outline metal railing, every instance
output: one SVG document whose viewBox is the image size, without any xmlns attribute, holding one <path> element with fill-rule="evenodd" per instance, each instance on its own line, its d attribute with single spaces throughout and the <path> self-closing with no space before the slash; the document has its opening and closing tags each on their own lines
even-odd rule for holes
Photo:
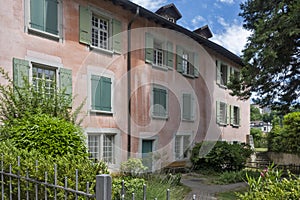
<svg viewBox="0 0 300 200">
<path fill-rule="evenodd" d="M 20 169 L 21 164 L 20 161 L 20 157 L 18 157 L 16 171 L 16 173 L 12 173 L 13 169 L 11 164 L 9 164 L 9 169 L 4 170 L 4 166 L 3 155 L 1 161 L 0 181 L 1 179 L 0 188 L 1 200 L 19 200 L 24 199 L 28 200 L 49 199 L 66 199 L 87 199 L 104 200 L 111 199 L 111 186 L 112 182 L 110 176 L 106 174 L 96 176 L 96 183 L 95 194 L 91 194 L 89 191 L 90 185 L 88 181 L 86 184 L 86 191 L 79 191 L 78 188 L 79 181 L 78 180 L 78 170 L 75 171 L 75 189 L 69 188 L 68 185 L 68 179 L 69 178 L 65 177 L 63 186 L 58 184 L 57 177 L 57 166 L 58 165 L 54 164 L 54 172 L 53 183 L 48 182 L 48 172 L 45 172 L 43 180 L 40 180 L 36 178 L 32 178 L 26 169 L 26 175 L 21 176 Z M 38 164 L 36 160 L 36 169 Z"/>
</svg>

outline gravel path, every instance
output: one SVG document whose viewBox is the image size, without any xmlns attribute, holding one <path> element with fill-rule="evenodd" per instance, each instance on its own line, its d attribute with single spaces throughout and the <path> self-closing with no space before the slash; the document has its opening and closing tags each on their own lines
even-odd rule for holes
<svg viewBox="0 0 300 200">
<path fill-rule="evenodd" d="M 196 195 L 196 200 L 213 200 L 217 199 L 215 196 L 217 193 L 224 192 L 241 188 L 245 187 L 248 185 L 245 183 L 239 183 L 224 185 L 219 185 L 207 184 L 207 179 L 205 178 L 200 178 L 189 175 L 183 175 L 181 182 L 182 183 L 187 186 L 191 188 L 192 190 L 187 196 L 184 200 L 191 200 L 193 199 L 193 195 Z"/>
</svg>

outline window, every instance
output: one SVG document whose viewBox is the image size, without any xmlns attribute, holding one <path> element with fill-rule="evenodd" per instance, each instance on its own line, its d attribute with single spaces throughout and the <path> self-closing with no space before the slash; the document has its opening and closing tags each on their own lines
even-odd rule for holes
<svg viewBox="0 0 300 200">
<path fill-rule="evenodd" d="M 90 158 L 97 160 L 97 161 L 102 160 L 105 162 L 110 163 L 115 163 L 114 147 L 114 143 L 115 135 L 109 134 L 103 134 L 99 135 L 88 135 L 88 146 Z"/>
<path fill-rule="evenodd" d="M 51 67 L 35 64 L 33 64 L 32 67 L 32 81 L 33 85 L 36 89 L 38 91 L 42 93 L 50 96 L 52 93 L 53 95 L 56 88 L 56 72 L 55 68 L 49 68 Z"/>
<path fill-rule="evenodd" d="M 193 102 L 194 104 L 192 94 L 183 94 L 182 112 L 182 119 L 185 120 L 192 120 L 194 119 L 193 106 L 194 108 Z"/>
<path fill-rule="evenodd" d="M 92 46 L 98 47 L 104 49 L 108 49 L 109 47 L 108 42 L 109 32 L 108 27 L 109 21 L 106 19 L 96 16 L 93 13 L 92 18 Z"/>
<path fill-rule="evenodd" d="M 226 110 L 229 108 L 227 104 L 223 102 L 219 102 L 218 100 L 217 105 L 217 110 L 216 108 L 217 117 L 217 123 L 221 125 L 228 125 L 226 124 L 230 121 L 228 120 L 227 119 L 229 112 Z"/>
<path fill-rule="evenodd" d="M 238 79 L 240 78 L 240 74 L 239 70 L 230 66 L 223 62 L 217 60 L 216 62 L 217 72 L 217 84 L 221 86 L 226 87 L 226 86 L 229 82 L 231 77 L 237 78 Z"/>
<path fill-rule="evenodd" d="M 94 111 L 99 111 L 103 112 L 112 113 L 112 83 L 111 78 L 102 76 L 94 75 L 92 75 L 91 78 L 91 109 Z"/>
<path fill-rule="evenodd" d="M 175 146 L 174 150 L 175 154 L 175 159 L 177 160 L 181 159 L 188 158 L 188 153 L 190 145 L 190 135 L 176 135 L 175 138 Z"/>
<path fill-rule="evenodd" d="M 166 88 L 158 86 L 154 86 L 153 89 L 153 95 L 152 93 L 153 99 L 153 106 L 152 113 L 153 117 L 163 118 L 167 118 L 168 116 L 168 93 Z"/>
<path fill-rule="evenodd" d="M 28 26 L 28 31 L 35 33 L 45 34 L 47 36 L 55 38 L 58 38 L 60 34 L 60 27 L 59 25 L 62 20 L 60 19 L 62 15 L 61 14 L 61 2 L 57 0 L 29 0 L 29 5 L 27 10 L 29 11 L 28 18 L 29 23 Z"/>
<path fill-rule="evenodd" d="M 163 67 L 164 63 L 164 52 L 162 48 L 162 44 L 160 43 L 155 43 L 154 46 L 154 51 L 153 49 L 154 53 L 153 53 L 154 55 L 153 64 L 157 66 Z"/>
<path fill-rule="evenodd" d="M 80 6 L 80 11 L 79 34 L 79 41 L 84 44 L 86 44 L 93 48 L 101 50 L 107 53 L 122 53 L 121 33 L 122 29 L 122 23 L 118 20 L 114 18 L 110 15 L 106 13 L 103 13 L 95 9 L 88 7 Z"/>
<path fill-rule="evenodd" d="M 13 80 L 16 86 L 21 87 L 25 86 L 24 80 L 28 80 L 32 82 L 33 86 L 39 91 L 40 91 L 44 94 L 49 95 L 53 94 L 57 88 L 63 89 L 66 96 L 68 97 L 72 96 L 72 70 L 64 68 L 60 68 L 53 66 L 43 64 L 36 62 L 32 62 L 25 60 L 14 58 L 13 61 Z M 59 85 L 57 84 L 59 81 Z"/>
<path fill-rule="evenodd" d="M 239 126 L 240 124 L 240 108 L 237 106 L 232 106 L 231 104 L 230 108 L 231 106 L 231 114 L 230 112 L 231 116 L 231 125 L 234 126 Z"/>
<path fill-rule="evenodd" d="M 179 46 L 177 46 L 176 49 L 177 56 L 176 54 L 177 62 L 176 67 L 178 72 L 179 72 L 190 77 L 197 77 L 199 76 L 198 61 L 198 54 L 194 53 L 195 52 L 190 52 L 186 50 Z"/>
<path fill-rule="evenodd" d="M 145 37 L 145 62 L 151 64 L 156 67 L 159 67 L 165 69 L 169 69 L 167 68 L 173 69 L 174 62 L 173 61 L 174 54 L 173 53 L 173 44 L 162 39 L 157 36 L 156 38 L 151 34 L 146 32 Z"/>
</svg>

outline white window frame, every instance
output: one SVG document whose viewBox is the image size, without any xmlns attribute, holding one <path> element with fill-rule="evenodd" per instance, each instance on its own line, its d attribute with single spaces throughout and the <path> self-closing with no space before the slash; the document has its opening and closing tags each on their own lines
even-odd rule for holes
<svg viewBox="0 0 300 200">
<path fill-rule="evenodd" d="M 98 46 L 94 46 L 92 43 L 92 29 L 90 34 L 91 42 L 89 46 L 92 49 L 96 50 L 100 52 L 106 53 L 110 55 L 112 55 L 114 52 L 112 48 L 112 26 L 113 16 L 106 12 L 106 11 L 99 8 L 89 7 L 91 12 L 91 15 L 102 19 L 107 20 L 108 24 L 108 39 L 107 43 L 108 47 L 106 48 L 102 48 Z M 92 18 L 94 17 L 91 17 L 90 20 L 91 26 L 91 30 L 92 28 Z"/>
<path fill-rule="evenodd" d="M 91 29 L 92 27 L 91 34 L 91 46 L 97 48 L 102 49 L 106 50 L 104 51 L 110 50 L 111 46 L 110 41 L 111 27 L 111 24 L 110 19 L 104 17 L 94 13 L 93 11 L 91 19 Z M 97 36 L 98 44 L 93 43 L 93 30 L 97 30 L 98 38 Z M 101 21 L 105 22 L 107 27 L 107 29 L 106 30 L 100 27 Z M 107 40 L 101 40 L 101 33 L 106 34 L 106 39 Z M 93 19 L 96 19 L 98 24 L 98 27 L 93 26 Z M 103 41 L 105 42 L 105 45 L 101 45 L 103 44 Z"/>
<path fill-rule="evenodd" d="M 231 110 L 233 119 L 231 119 L 231 125 L 234 127 L 239 127 L 240 125 L 240 111 L 241 113 L 240 108 L 239 106 L 235 106 L 231 105 L 232 109 Z M 235 112 L 236 110 L 237 112 L 237 113 Z"/>
<path fill-rule="evenodd" d="M 184 75 L 194 77 L 194 70 L 195 70 L 193 65 L 192 62 L 194 60 L 193 53 L 189 52 L 185 50 L 183 50 L 182 59 L 182 72 Z"/>
<path fill-rule="evenodd" d="M 179 160 L 188 159 L 190 155 L 189 150 L 191 149 L 192 141 L 192 133 L 177 133 L 176 135 L 175 133 L 173 145 L 174 145 L 174 160 Z M 188 144 L 184 144 L 186 138 L 188 138 Z M 178 150 L 177 142 L 179 142 L 179 148 Z M 184 148 L 187 147 L 186 149 Z"/>
<path fill-rule="evenodd" d="M 153 39 L 153 61 L 152 65 L 153 67 L 167 71 L 168 69 L 167 65 L 166 64 L 166 42 L 161 40 L 157 39 L 158 36 L 154 36 Z M 159 57 L 158 53 L 162 54 L 161 55 L 161 62 L 157 62 L 158 60 L 157 58 Z"/>
<path fill-rule="evenodd" d="M 31 27 L 30 22 L 30 0 L 24 0 L 24 28 L 26 33 L 31 33 L 31 34 L 40 36 L 54 40 L 56 40 L 62 42 L 63 38 L 63 1 L 61 0 L 57 0 L 58 4 L 57 11 L 58 14 L 57 19 L 58 20 L 57 23 L 58 35 L 39 30 Z"/>
<path fill-rule="evenodd" d="M 152 116 L 152 118 L 159 119 L 168 119 L 169 115 L 169 93 L 167 88 L 161 85 L 155 84 L 153 84 L 151 88 L 151 98 L 150 103 L 151 101 L 151 107 L 150 111 Z M 154 114 L 154 88 L 161 89 L 165 90 L 166 92 L 166 115 L 164 116 L 159 116 Z"/>
<path fill-rule="evenodd" d="M 89 158 L 91 159 L 95 159 L 98 161 L 102 160 L 106 162 L 107 163 L 111 164 L 115 164 L 116 162 L 116 151 L 115 153 L 116 145 L 116 135 L 118 134 L 110 133 L 88 133 L 87 140 L 89 154 Z M 112 147 L 112 160 L 111 162 L 106 160 L 104 160 L 104 138 L 107 136 L 112 136 L 113 138 Z M 90 136 L 92 137 L 96 137 L 97 143 L 98 147 L 97 145 L 98 152 L 93 152 L 91 153 L 96 153 L 98 154 L 98 158 L 96 158 L 90 155 L 90 142 L 89 138 Z"/>
<path fill-rule="evenodd" d="M 195 99 L 193 94 L 188 92 L 183 92 L 182 95 L 181 110 L 182 115 L 181 113 L 182 122 L 183 121 L 194 121 L 195 117 Z M 190 99 L 191 109 L 189 118 L 184 118 L 184 95 L 190 95 Z"/>
<path fill-rule="evenodd" d="M 221 125 L 225 125 L 226 127 L 227 123 L 228 110 L 227 106 L 230 106 L 226 103 L 221 101 L 219 103 L 220 108 L 219 106 L 219 112 L 221 113 L 217 113 L 217 117 L 219 115 L 223 117 L 221 119 L 220 117 L 220 121 L 219 124 Z M 220 109 L 223 108 L 224 108 L 224 110 Z"/>
</svg>

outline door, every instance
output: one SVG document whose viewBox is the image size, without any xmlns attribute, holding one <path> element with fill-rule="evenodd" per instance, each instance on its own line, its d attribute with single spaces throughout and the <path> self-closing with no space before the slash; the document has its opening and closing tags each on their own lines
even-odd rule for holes
<svg viewBox="0 0 300 200">
<path fill-rule="evenodd" d="M 153 144 L 153 140 L 142 140 L 142 157 L 143 165 L 147 167 L 147 172 L 151 172 L 152 170 L 152 163 L 153 159 L 152 161 Z"/>
</svg>

